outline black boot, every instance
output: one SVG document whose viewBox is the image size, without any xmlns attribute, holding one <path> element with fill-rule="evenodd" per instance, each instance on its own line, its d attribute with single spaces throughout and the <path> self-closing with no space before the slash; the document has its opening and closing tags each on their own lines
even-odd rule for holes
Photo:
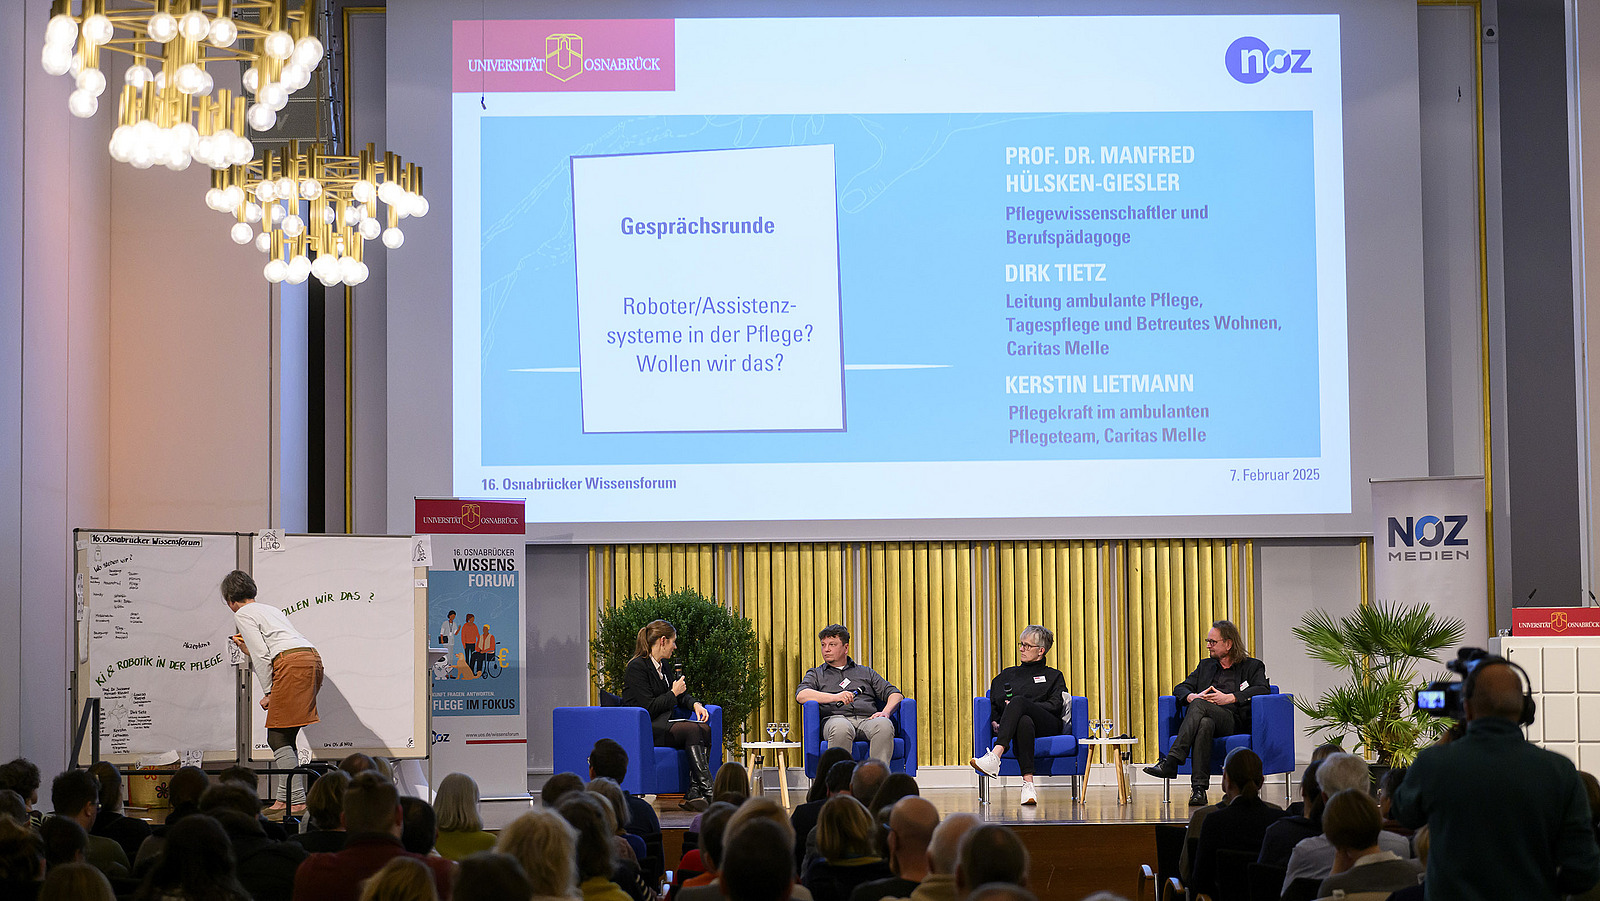
<svg viewBox="0 0 1600 901">
<path fill-rule="evenodd" d="M 1182 763 L 1181 759 L 1174 761 L 1171 757 L 1165 757 L 1153 765 L 1145 767 L 1143 771 L 1148 774 L 1163 779 L 1174 779 L 1178 774 L 1178 770 Z"/>
<path fill-rule="evenodd" d="M 684 809 L 698 812 L 706 810 L 710 802 L 709 749 L 704 745 L 697 744 L 688 746 L 687 751 L 689 757 L 690 783 L 680 807 Z"/>
</svg>

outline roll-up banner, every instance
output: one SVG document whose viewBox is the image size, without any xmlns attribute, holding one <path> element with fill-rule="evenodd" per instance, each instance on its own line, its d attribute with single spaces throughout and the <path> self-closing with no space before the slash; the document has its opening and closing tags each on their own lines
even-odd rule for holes
<svg viewBox="0 0 1600 901">
<path fill-rule="evenodd" d="M 525 525 L 523 501 L 416 498 L 417 555 L 428 565 L 428 646 L 445 651 L 431 666 L 431 765 L 433 786 L 452 771 L 472 776 L 483 797 L 527 797 L 527 735 L 525 711 L 525 590 L 523 584 Z"/>
<path fill-rule="evenodd" d="M 1376 602 L 1408 604 L 1426 603 L 1436 616 L 1460 618 L 1465 626 L 1463 642 L 1481 646 L 1490 636 L 1487 577 L 1488 537 L 1483 477 L 1434 477 L 1430 478 L 1371 480 L 1371 500 L 1374 519 L 1371 596 Z"/>
</svg>

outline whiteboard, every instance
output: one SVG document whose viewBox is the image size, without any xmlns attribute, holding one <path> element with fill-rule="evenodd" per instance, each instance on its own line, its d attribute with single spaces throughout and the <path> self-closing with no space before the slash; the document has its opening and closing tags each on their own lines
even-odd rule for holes
<svg viewBox="0 0 1600 901">
<path fill-rule="evenodd" d="M 76 529 L 74 533 L 77 699 L 101 698 L 101 756 L 119 764 L 133 763 L 140 755 L 164 751 L 204 751 L 212 760 L 236 758 L 236 684 L 226 651 L 233 629 L 232 615 L 220 597 L 220 582 L 239 562 L 238 534 L 168 533 Z M 78 763 L 90 764 L 91 742 L 86 739 Z"/>
<path fill-rule="evenodd" d="M 428 746 L 425 653 L 426 571 L 413 567 L 411 536 L 280 535 L 262 532 L 251 541 L 252 573 L 258 589 L 257 603 L 268 603 L 284 610 L 292 624 L 316 647 L 323 661 L 325 680 L 316 700 L 320 721 L 300 731 L 314 758 L 335 759 L 357 752 L 390 757 L 425 758 Z M 261 688 L 252 677 L 250 759 L 269 760 Z"/>
</svg>

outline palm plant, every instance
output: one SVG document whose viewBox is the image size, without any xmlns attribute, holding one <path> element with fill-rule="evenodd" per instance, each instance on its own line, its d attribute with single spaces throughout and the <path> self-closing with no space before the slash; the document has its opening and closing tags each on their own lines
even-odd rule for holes
<svg viewBox="0 0 1600 901">
<path fill-rule="evenodd" d="M 1425 604 L 1407 606 L 1380 602 L 1356 610 L 1337 620 L 1323 610 L 1308 611 L 1293 632 L 1305 645 L 1308 655 L 1349 674 L 1348 681 L 1329 690 L 1313 705 L 1297 699 L 1299 709 L 1318 723 L 1306 731 L 1343 743 L 1344 736 L 1354 736 L 1352 751 L 1372 756 L 1379 766 L 1408 766 L 1422 746 L 1447 724 L 1414 710 L 1414 690 L 1424 685 L 1416 673 L 1421 660 L 1440 662 L 1438 652 L 1459 643 L 1465 631 L 1460 618 L 1437 618 Z"/>
</svg>

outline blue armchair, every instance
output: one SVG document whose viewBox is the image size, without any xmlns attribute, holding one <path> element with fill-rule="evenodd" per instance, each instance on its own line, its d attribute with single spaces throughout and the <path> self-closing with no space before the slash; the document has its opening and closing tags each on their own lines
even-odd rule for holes
<svg viewBox="0 0 1600 901">
<path fill-rule="evenodd" d="M 1278 686 L 1269 686 L 1269 693 L 1251 699 L 1251 730 L 1247 732 L 1214 739 L 1211 761 L 1211 774 L 1220 776 L 1227 753 L 1236 747 L 1249 747 L 1262 758 L 1264 775 L 1284 774 L 1286 799 L 1290 791 L 1290 778 L 1295 769 L 1293 694 L 1279 693 Z M 1179 705 L 1174 696 L 1166 695 L 1158 699 L 1157 721 L 1158 729 L 1157 749 L 1163 756 L 1170 749 L 1188 704 Z M 1179 774 L 1192 774 L 1192 760 L 1186 760 L 1178 770 Z M 1163 803 L 1170 801 L 1170 780 L 1163 780 Z"/>
<path fill-rule="evenodd" d="M 553 759 L 555 772 L 572 771 L 587 779 L 589 751 L 600 738 L 610 738 L 620 743 L 629 756 L 629 766 L 621 788 L 632 794 L 659 794 L 682 793 L 689 783 L 687 751 L 654 747 L 650 717 L 644 708 L 621 706 L 617 696 L 602 691 L 602 707 L 556 707 L 552 713 Z M 707 704 L 711 734 L 711 777 L 723 763 L 723 724 L 721 706 Z M 691 716 L 679 710 L 676 715 Z"/>
<path fill-rule="evenodd" d="M 1087 697 L 1071 696 L 1070 732 L 1058 735 L 1038 738 L 1034 742 L 1035 774 L 1042 776 L 1071 775 L 1072 801 L 1079 801 L 1079 777 L 1087 772 L 1092 747 L 1079 742 L 1090 737 Z M 996 738 L 991 724 L 994 720 L 990 701 L 986 694 L 973 699 L 973 732 L 974 756 L 982 756 L 994 746 Z M 1000 776 L 1021 776 L 1020 767 L 1013 748 L 1008 748 L 1001 758 Z M 979 772 L 979 803 L 989 804 L 989 777 Z"/>
<path fill-rule="evenodd" d="M 914 777 L 916 775 L 918 747 L 915 699 L 905 698 L 889 716 L 896 729 L 892 755 L 889 765 L 891 772 L 903 772 Z M 813 700 L 802 703 L 802 737 L 806 776 L 815 779 L 817 766 L 826 744 L 821 735 L 821 717 L 818 703 Z M 867 758 L 870 744 L 863 740 L 856 740 L 853 746 L 853 758 L 859 761 Z"/>
</svg>

